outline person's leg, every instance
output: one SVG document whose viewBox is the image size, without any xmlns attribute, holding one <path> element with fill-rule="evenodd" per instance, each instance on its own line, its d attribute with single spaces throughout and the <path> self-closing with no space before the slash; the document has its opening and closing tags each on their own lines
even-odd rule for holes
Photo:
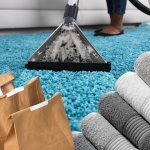
<svg viewBox="0 0 150 150">
<path fill-rule="evenodd" d="M 112 22 L 113 12 L 113 0 L 106 0 L 107 7 L 108 13 L 110 16 L 110 24 Z"/>
<path fill-rule="evenodd" d="M 113 0 L 106 0 L 107 7 L 108 13 L 110 17 L 110 24 L 107 26 L 102 29 L 104 29 L 108 27 L 112 22 L 113 14 Z"/>
<path fill-rule="evenodd" d="M 106 0 L 107 8 L 108 14 L 113 14 L 113 0 Z"/>
<path fill-rule="evenodd" d="M 127 1 L 127 0 L 114 0 L 113 3 L 113 15 L 114 13 L 117 14 L 125 14 L 126 7 Z"/>
<path fill-rule="evenodd" d="M 106 0 L 107 7 L 108 13 L 110 17 L 110 23 L 111 25 L 113 14 L 113 0 Z M 99 29 L 95 30 L 95 33 L 97 33 L 104 29 L 108 27 L 110 25 L 108 25 L 102 29 Z"/>
<path fill-rule="evenodd" d="M 127 0 L 113 0 L 113 13 L 112 20 L 109 26 L 108 26 L 101 31 L 101 32 L 111 34 L 116 34 L 120 33 L 123 29 L 123 23 L 122 25 L 123 17 L 123 16 L 125 13 L 126 6 Z M 108 12 L 109 14 L 109 11 Z"/>
</svg>

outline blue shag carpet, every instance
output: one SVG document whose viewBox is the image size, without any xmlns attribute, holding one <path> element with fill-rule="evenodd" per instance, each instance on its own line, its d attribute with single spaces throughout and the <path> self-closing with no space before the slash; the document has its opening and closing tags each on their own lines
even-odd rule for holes
<svg viewBox="0 0 150 150">
<path fill-rule="evenodd" d="M 110 91 L 115 91 L 114 86 L 117 79 L 123 74 L 128 71 L 134 71 L 134 62 L 141 54 L 145 52 L 150 51 L 150 26 L 143 22 L 141 27 L 127 28 L 124 29 L 125 34 L 119 36 L 107 37 L 93 36 L 94 30 L 83 30 L 83 32 L 93 45 L 107 62 L 111 62 L 112 66 L 112 69 L 110 73 L 106 72 L 88 72 L 84 71 L 80 72 L 64 71 L 58 72 L 41 70 L 37 71 L 33 70 L 27 70 L 25 67 L 25 62 L 45 40 L 49 37 L 51 33 L 44 33 L 22 34 L 16 34 L 6 35 L 0 36 L 0 74 L 7 73 L 5 72 L 11 71 L 16 78 L 16 82 L 15 80 L 14 83 L 15 88 L 25 85 L 30 79 L 39 75 L 41 84 L 44 94 L 46 100 L 50 99 L 56 92 L 61 92 L 65 108 L 71 129 L 73 131 L 81 131 L 80 126 L 81 122 L 86 115 L 92 112 L 97 112 L 97 106 L 98 102 L 102 96 L 106 93 Z"/>
</svg>

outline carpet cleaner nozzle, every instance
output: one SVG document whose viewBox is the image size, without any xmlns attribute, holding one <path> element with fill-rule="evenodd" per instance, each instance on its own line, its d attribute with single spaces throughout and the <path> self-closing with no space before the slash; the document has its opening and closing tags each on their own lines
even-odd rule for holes
<svg viewBox="0 0 150 150">
<path fill-rule="evenodd" d="M 57 71 L 65 70 L 78 71 L 108 71 L 108 73 L 111 69 L 111 64 L 110 62 L 106 62 L 93 46 L 83 33 L 76 23 L 75 21 L 77 17 L 79 0 L 68 0 L 68 2 L 65 8 L 64 19 L 64 21 L 50 36 L 35 52 L 26 62 L 25 65 L 28 69 L 34 69 L 38 70 L 41 69 L 45 69 Z"/>
</svg>

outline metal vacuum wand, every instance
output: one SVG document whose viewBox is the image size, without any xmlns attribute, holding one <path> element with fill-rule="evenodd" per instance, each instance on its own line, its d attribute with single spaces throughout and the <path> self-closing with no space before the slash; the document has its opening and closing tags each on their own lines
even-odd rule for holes
<svg viewBox="0 0 150 150">
<path fill-rule="evenodd" d="M 67 24 L 73 24 L 71 23 L 75 22 L 76 18 L 77 18 L 78 8 L 79 0 L 68 0 L 68 2 L 65 8 L 64 17 L 64 23 Z"/>
</svg>

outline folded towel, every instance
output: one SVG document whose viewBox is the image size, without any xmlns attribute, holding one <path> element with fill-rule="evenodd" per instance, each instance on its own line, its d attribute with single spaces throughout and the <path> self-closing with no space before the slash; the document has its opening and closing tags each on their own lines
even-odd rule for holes
<svg viewBox="0 0 150 150">
<path fill-rule="evenodd" d="M 141 150 L 149 150 L 150 144 L 150 126 L 134 109 L 126 103 L 118 93 L 113 91 L 114 92 L 109 92 L 104 95 L 100 100 L 98 104 L 98 112 L 118 130 L 122 133 L 135 145 Z"/>
<path fill-rule="evenodd" d="M 73 131 L 72 133 L 75 149 L 76 150 L 98 150 L 89 142 L 91 141 L 87 141 L 89 140 L 84 136 L 82 132 Z"/>
<path fill-rule="evenodd" d="M 119 95 L 129 104 L 140 114 L 149 122 L 150 122 L 150 88 L 136 73 L 132 72 L 128 72 L 124 74 L 116 81 L 115 88 Z"/>
<path fill-rule="evenodd" d="M 127 139 L 120 134 L 120 132 L 115 129 L 104 117 L 97 113 L 91 113 L 87 115 L 83 120 L 80 127 L 83 134 L 98 150 L 129 150 L 134 149 L 132 150 L 137 150 Z"/>
<path fill-rule="evenodd" d="M 134 68 L 139 77 L 144 81 L 150 86 L 150 52 L 146 52 L 141 55 L 139 57 L 135 62 L 134 64 Z"/>
</svg>

